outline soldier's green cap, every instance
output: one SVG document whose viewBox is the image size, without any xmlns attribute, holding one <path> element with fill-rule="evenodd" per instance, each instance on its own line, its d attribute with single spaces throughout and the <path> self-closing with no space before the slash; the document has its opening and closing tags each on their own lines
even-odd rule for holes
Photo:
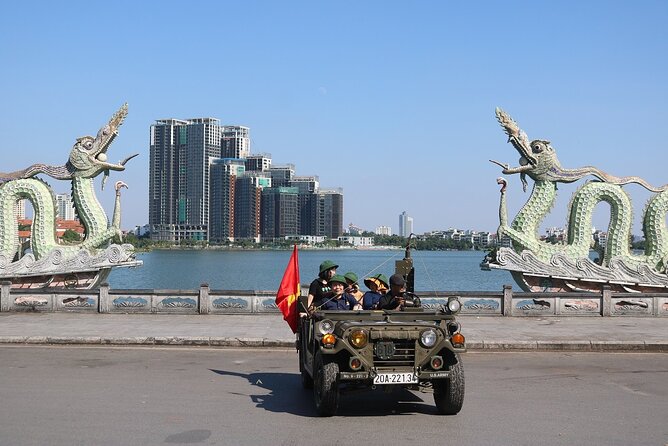
<svg viewBox="0 0 668 446">
<path fill-rule="evenodd" d="M 342 275 L 334 275 L 329 281 L 330 284 L 336 282 L 346 285 L 347 284 L 344 276 Z"/>
<path fill-rule="evenodd" d="M 367 284 L 367 280 L 370 279 L 376 279 L 383 283 L 386 286 L 384 287 L 389 287 L 388 282 L 388 280 L 386 276 L 382 274 L 378 274 L 373 276 L 372 276 L 367 279 L 364 280 L 366 286 Z"/>
<path fill-rule="evenodd" d="M 347 272 L 346 274 L 345 272 L 344 278 L 352 282 L 353 283 L 357 283 L 358 281 L 358 276 L 353 272 Z"/>
<path fill-rule="evenodd" d="M 333 262 L 329 260 L 324 260 L 320 265 L 320 273 L 324 273 L 323 272 L 332 268 L 338 268 L 338 265 L 337 265 Z"/>
</svg>

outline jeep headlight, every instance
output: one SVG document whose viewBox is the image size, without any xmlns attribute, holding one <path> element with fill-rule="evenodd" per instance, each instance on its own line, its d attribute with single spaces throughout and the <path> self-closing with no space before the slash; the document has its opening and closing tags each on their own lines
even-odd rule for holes
<svg viewBox="0 0 668 446">
<path fill-rule="evenodd" d="M 320 321 L 318 327 L 319 332 L 323 335 L 332 333 L 334 329 L 334 325 L 332 321 L 330 320 L 325 319 L 325 320 Z"/>
<path fill-rule="evenodd" d="M 366 346 L 368 342 L 368 336 L 365 331 L 360 329 L 356 329 L 351 332 L 349 336 L 349 341 L 355 348 L 360 349 Z"/>
<path fill-rule="evenodd" d="M 447 307 L 449 312 L 453 314 L 455 314 L 459 312 L 461 308 L 461 303 L 458 297 L 455 296 L 453 297 L 448 298 Z"/>
<path fill-rule="evenodd" d="M 435 330 L 431 329 L 426 329 L 428 330 L 423 331 L 420 336 L 420 342 L 423 347 L 430 348 L 434 346 L 437 340 L 437 334 Z"/>
</svg>

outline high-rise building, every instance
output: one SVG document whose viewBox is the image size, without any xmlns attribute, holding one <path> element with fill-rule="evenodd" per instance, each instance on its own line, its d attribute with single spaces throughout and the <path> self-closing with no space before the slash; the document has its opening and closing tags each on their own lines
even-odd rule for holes
<svg viewBox="0 0 668 446">
<path fill-rule="evenodd" d="M 240 159 L 228 158 L 216 159 L 211 161 L 210 184 L 210 211 L 209 240 L 215 242 L 234 241 L 235 223 L 236 181 L 244 172 L 245 168 L 244 161 Z"/>
<path fill-rule="evenodd" d="M 406 211 L 403 211 L 399 216 L 399 236 L 405 237 L 409 237 L 412 232 L 413 234 L 413 218 L 407 215 Z"/>
<path fill-rule="evenodd" d="M 298 209 L 298 189 L 294 187 L 272 187 L 263 189 L 261 201 L 262 229 L 262 238 L 269 241 L 279 238 L 298 235 L 299 216 Z"/>
<path fill-rule="evenodd" d="M 339 188 L 332 189 L 321 189 L 317 194 L 317 235 L 323 235 L 332 239 L 336 239 L 342 235 L 343 231 L 343 191 Z"/>
<path fill-rule="evenodd" d="M 316 194 L 319 190 L 319 178 L 316 176 L 294 176 L 290 181 L 290 186 L 298 188 L 298 209 L 300 218 L 298 232 L 301 235 L 317 235 L 317 222 L 318 198 Z"/>
<path fill-rule="evenodd" d="M 57 215 L 57 219 L 68 220 L 75 220 L 76 214 L 72 201 L 71 195 L 66 193 L 62 194 L 55 194 L 56 199 Z"/>
<path fill-rule="evenodd" d="M 280 166 L 271 166 L 268 170 L 272 180 L 272 187 L 291 187 L 291 181 L 294 176 L 295 172 L 295 166 L 291 164 Z"/>
<path fill-rule="evenodd" d="M 247 158 L 250 154 L 250 145 L 249 128 L 244 126 L 224 126 L 222 130 L 221 147 L 221 157 L 226 158 Z"/>
<path fill-rule="evenodd" d="M 271 178 L 267 175 L 260 172 L 246 172 L 236 179 L 234 230 L 235 239 L 251 239 L 257 242 L 260 242 L 262 224 L 261 215 L 262 190 L 271 186 Z"/>
<path fill-rule="evenodd" d="M 27 201 L 23 199 L 16 201 L 15 210 L 15 214 L 17 218 L 17 220 L 23 220 L 26 218 L 26 214 L 25 201 Z"/>
<path fill-rule="evenodd" d="M 245 160 L 246 171 L 257 171 L 264 172 L 268 170 L 271 166 L 272 159 L 271 158 L 271 154 L 263 153 L 265 154 L 248 155 Z"/>
<path fill-rule="evenodd" d="M 214 118 L 196 118 L 187 120 L 169 119 L 157 120 L 150 130 L 149 199 L 149 221 L 152 239 L 176 242 L 183 240 L 206 240 L 208 236 L 209 212 L 209 168 L 213 159 L 220 158 L 221 151 L 220 147 L 222 130 L 219 120 Z"/>
</svg>

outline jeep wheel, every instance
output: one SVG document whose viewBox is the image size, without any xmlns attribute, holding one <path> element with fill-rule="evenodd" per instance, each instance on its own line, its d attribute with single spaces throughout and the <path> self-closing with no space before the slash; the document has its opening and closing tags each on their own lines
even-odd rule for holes
<svg viewBox="0 0 668 446">
<path fill-rule="evenodd" d="M 324 363 L 322 356 L 319 351 L 316 355 L 314 363 L 314 395 L 316 410 L 319 416 L 331 416 L 335 414 L 338 406 L 339 393 L 338 388 L 338 378 L 339 368 L 336 362 L 330 362 Z"/>
<path fill-rule="evenodd" d="M 303 388 L 308 389 L 312 389 L 314 384 L 313 379 L 308 373 L 304 365 L 305 360 L 305 356 L 304 347 L 302 346 L 299 351 L 299 367 L 301 375 L 301 380 Z"/>
<path fill-rule="evenodd" d="M 465 389 L 465 383 L 463 366 L 459 355 L 455 355 L 456 363 L 450 366 L 450 375 L 448 379 L 442 380 L 434 380 L 433 384 L 434 392 L 434 399 L 438 413 L 442 415 L 456 415 L 461 409 L 463 404 Z"/>
</svg>

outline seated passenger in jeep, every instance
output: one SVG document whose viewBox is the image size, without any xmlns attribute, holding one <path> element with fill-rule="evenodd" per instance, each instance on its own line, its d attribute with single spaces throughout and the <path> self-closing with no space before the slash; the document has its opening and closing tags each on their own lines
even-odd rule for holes
<svg viewBox="0 0 668 446">
<path fill-rule="evenodd" d="M 338 265 L 329 260 L 325 260 L 320 264 L 318 277 L 310 284 L 306 308 L 311 308 L 311 306 L 320 307 L 325 300 L 331 297 L 331 288 L 329 281 L 336 273 Z"/>
<path fill-rule="evenodd" d="M 361 309 L 353 296 L 345 292 L 344 290 L 347 285 L 346 282 L 345 277 L 341 275 L 334 275 L 329 281 L 333 294 L 333 296 L 326 300 L 321 307 L 324 310 L 354 310 Z"/>
<path fill-rule="evenodd" d="M 390 291 L 382 297 L 378 303 L 378 309 L 391 310 L 395 310 L 402 309 L 406 303 L 406 299 L 405 295 L 406 289 L 405 287 L 406 283 L 403 277 L 399 274 L 393 274 L 390 278 Z"/>
<path fill-rule="evenodd" d="M 388 290 L 388 282 L 386 277 L 382 274 L 378 274 L 364 279 L 364 284 L 370 289 L 363 295 L 363 310 L 376 310 L 378 303 L 382 297 Z"/>
<path fill-rule="evenodd" d="M 357 303 L 357 306 L 361 309 L 363 305 L 363 292 L 359 288 L 358 280 L 358 276 L 353 272 L 347 272 L 344 276 L 346 283 L 346 287 L 344 291 L 354 297 Z"/>
</svg>

